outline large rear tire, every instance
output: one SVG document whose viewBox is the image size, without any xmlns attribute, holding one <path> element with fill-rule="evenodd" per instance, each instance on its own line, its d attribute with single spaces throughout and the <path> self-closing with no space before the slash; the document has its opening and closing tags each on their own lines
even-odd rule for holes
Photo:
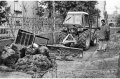
<svg viewBox="0 0 120 79">
<path fill-rule="evenodd" d="M 83 48 L 83 50 L 88 50 L 90 46 L 90 41 L 91 43 L 90 39 L 91 41 L 90 37 L 89 33 L 90 35 L 89 31 L 86 31 L 81 34 L 80 35 L 78 38 L 78 48 Z"/>
</svg>

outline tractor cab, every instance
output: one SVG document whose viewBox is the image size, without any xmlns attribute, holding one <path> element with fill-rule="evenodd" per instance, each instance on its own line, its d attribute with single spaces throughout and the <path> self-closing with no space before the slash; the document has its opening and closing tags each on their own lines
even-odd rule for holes
<svg viewBox="0 0 120 79">
<path fill-rule="evenodd" d="M 90 28 L 89 21 L 89 14 L 86 12 L 68 12 L 66 17 L 63 23 L 65 26 L 65 27 L 69 29 L 70 32 L 71 30 L 71 34 L 74 30 L 75 31 L 77 32 L 77 31 L 80 32 L 81 32 L 89 28 Z"/>
</svg>

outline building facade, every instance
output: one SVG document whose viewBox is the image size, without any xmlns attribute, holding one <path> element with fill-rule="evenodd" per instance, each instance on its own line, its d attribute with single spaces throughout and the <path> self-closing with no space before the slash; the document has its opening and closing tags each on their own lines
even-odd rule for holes
<svg viewBox="0 0 120 79">
<path fill-rule="evenodd" d="M 38 16 L 37 14 L 36 16 L 38 5 L 38 1 L 7 1 L 8 5 L 6 6 L 10 7 L 9 20 L 9 26 L 8 23 L 5 23 L 4 26 L 11 27 L 12 27 L 12 29 L 14 32 L 14 34 L 17 34 L 18 29 L 26 29 L 24 30 L 28 31 L 27 29 L 31 30 L 30 31 L 33 30 L 34 25 L 35 26 L 34 22 L 35 22 L 33 18 L 39 17 Z"/>
<path fill-rule="evenodd" d="M 38 6 L 38 5 L 37 1 L 7 1 L 9 8 L 10 6 L 10 10 L 11 14 L 13 14 L 17 17 L 28 17 L 33 18 L 37 16 L 36 14 L 37 10 L 36 10 Z M 17 14 L 17 12 L 18 12 L 18 13 Z"/>
<path fill-rule="evenodd" d="M 119 15 L 116 10 L 113 14 L 109 14 L 108 17 L 108 25 L 111 27 L 116 27 L 117 23 L 117 18 Z"/>
</svg>

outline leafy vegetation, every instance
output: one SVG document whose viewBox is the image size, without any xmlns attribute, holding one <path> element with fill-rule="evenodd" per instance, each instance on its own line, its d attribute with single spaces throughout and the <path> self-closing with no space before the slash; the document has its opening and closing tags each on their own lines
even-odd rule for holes
<svg viewBox="0 0 120 79">
<path fill-rule="evenodd" d="M 7 7 L 7 2 L 5 1 L 0 1 L 0 25 L 1 25 L 7 21 L 7 16 L 10 11 L 10 7 Z"/>
<path fill-rule="evenodd" d="M 5 7 L 7 4 L 7 2 L 5 1 L 0 1 L 0 25 L 1 25 L 5 22 L 6 22 L 5 18 L 6 14 Z"/>
<path fill-rule="evenodd" d="M 119 27 L 120 25 L 120 14 L 117 18 L 117 25 L 115 26 Z"/>
<path fill-rule="evenodd" d="M 55 7 L 55 13 L 64 19 L 65 18 L 68 11 L 84 11 L 89 13 L 90 15 L 91 13 L 91 17 L 90 17 L 94 22 L 94 16 L 98 15 L 99 17 L 100 10 L 95 8 L 95 5 L 98 4 L 97 1 L 55 1 L 54 3 L 51 1 L 43 1 L 45 2 L 40 2 L 40 5 L 44 6 L 48 6 L 44 9 L 48 10 L 49 14 L 48 17 L 51 18 L 53 17 L 53 4 Z M 43 10 L 40 10 L 38 11 L 40 15 L 40 17 L 43 12 Z"/>
</svg>

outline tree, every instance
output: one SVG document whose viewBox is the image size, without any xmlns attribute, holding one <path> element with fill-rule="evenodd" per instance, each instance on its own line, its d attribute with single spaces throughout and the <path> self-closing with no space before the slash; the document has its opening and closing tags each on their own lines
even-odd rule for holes
<svg viewBox="0 0 120 79">
<path fill-rule="evenodd" d="M 68 11 L 83 11 L 88 12 L 91 16 L 91 18 L 94 22 L 94 18 L 93 17 L 97 15 L 99 16 L 100 10 L 96 9 L 95 6 L 97 3 L 97 1 L 55 1 L 55 11 L 59 13 L 61 18 L 62 16 L 64 20 L 64 18 L 65 18 Z M 49 13 L 49 16 L 47 17 L 51 18 L 52 16 L 53 11 L 53 7 L 52 3 L 54 2 L 51 1 L 43 1 L 45 2 L 41 2 L 41 6 L 42 4 L 47 6 L 46 10 L 47 9 Z"/>
<path fill-rule="evenodd" d="M 7 4 L 7 2 L 5 1 L 0 1 L 0 25 L 1 25 L 6 22 L 6 14 L 5 7 Z"/>
<path fill-rule="evenodd" d="M 116 18 L 117 20 L 116 27 L 120 27 L 120 15 Z"/>
<path fill-rule="evenodd" d="M 9 22 L 9 17 L 8 17 L 10 13 L 11 15 L 10 8 L 11 7 L 7 7 L 7 2 L 5 1 L 0 1 L 0 25 L 1 25 L 6 22 L 7 22 L 10 27 L 10 29 L 12 33 L 12 34 L 15 38 L 14 33 L 12 29 L 12 27 Z"/>
<path fill-rule="evenodd" d="M 44 11 L 43 7 L 38 7 L 37 9 L 37 13 L 36 14 L 41 17 L 42 16 L 44 15 Z"/>
<path fill-rule="evenodd" d="M 42 1 L 41 1 L 39 2 L 38 3 L 39 7 L 37 9 L 36 7 L 37 13 L 36 14 L 40 17 L 42 17 L 44 15 L 45 9 L 46 8 L 42 7 L 47 5 Z"/>
</svg>

